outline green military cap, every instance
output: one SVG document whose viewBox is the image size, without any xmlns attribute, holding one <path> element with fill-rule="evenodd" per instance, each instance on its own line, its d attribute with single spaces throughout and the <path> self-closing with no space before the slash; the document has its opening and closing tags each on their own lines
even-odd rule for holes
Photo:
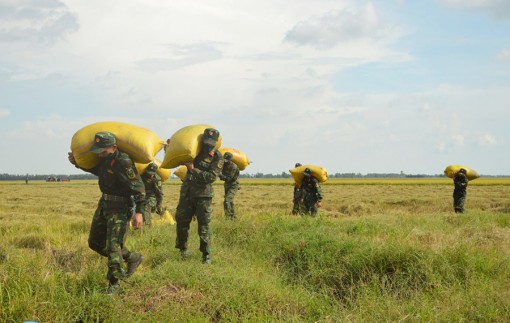
<svg viewBox="0 0 510 323">
<path fill-rule="evenodd" d="M 148 166 L 146 170 L 146 173 L 150 175 L 155 174 L 158 168 L 157 164 L 156 164 L 153 162 L 151 162 Z"/>
<path fill-rule="evenodd" d="M 95 134 L 94 143 L 90 149 L 91 152 L 98 154 L 104 151 L 105 149 L 113 146 L 116 145 L 116 138 L 114 134 L 110 132 L 99 132 Z"/>
<path fill-rule="evenodd" d="M 306 176 L 310 176 L 312 174 L 312 170 L 309 168 L 307 168 L 305 169 L 303 174 Z"/>
<path fill-rule="evenodd" d="M 213 128 L 208 128 L 204 130 L 203 137 L 203 143 L 207 144 L 211 146 L 215 146 L 219 138 L 219 131 Z"/>
</svg>

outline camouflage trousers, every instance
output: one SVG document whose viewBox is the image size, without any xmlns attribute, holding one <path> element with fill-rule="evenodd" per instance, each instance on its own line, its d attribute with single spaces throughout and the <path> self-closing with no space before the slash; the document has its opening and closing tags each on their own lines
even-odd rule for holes
<svg viewBox="0 0 510 323">
<path fill-rule="evenodd" d="M 456 213 L 463 213 L 464 211 L 464 206 L 466 198 L 466 194 L 464 193 L 454 193 L 453 196 L 454 203 L 453 204 L 455 212 Z"/>
<path fill-rule="evenodd" d="M 131 216 L 130 207 L 127 202 L 120 202 L 106 201 L 100 199 L 97 208 L 93 217 L 88 240 L 88 244 L 91 249 L 103 256 L 108 258 L 108 266 L 107 279 L 113 283 L 125 277 L 125 272 L 123 268 L 123 262 L 132 262 L 139 258 L 140 254 L 128 250 L 125 246 L 126 237 L 129 226 L 129 221 Z"/>
<path fill-rule="evenodd" d="M 304 208 L 303 201 L 298 199 L 293 201 L 293 206 L 292 213 L 293 215 L 300 214 L 304 213 Z"/>
<path fill-rule="evenodd" d="M 292 213 L 293 215 L 300 214 L 304 213 L 304 207 L 303 203 L 304 201 L 303 199 L 304 197 L 302 192 L 301 189 L 299 189 L 295 191 L 293 199 L 293 206 Z"/>
<path fill-rule="evenodd" d="M 236 192 L 240 189 L 238 185 L 234 185 L 232 186 L 226 186 L 224 187 L 225 191 L 224 202 L 224 210 L 225 216 L 229 219 L 234 219 L 236 218 L 235 211 L 234 200 Z"/>
<path fill-rule="evenodd" d="M 151 213 L 156 212 L 157 200 L 155 196 L 151 196 L 146 198 L 146 203 L 142 213 L 143 217 L 144 224 L 147 225 L 151 225 Z"/>
<path fill-rule="evenodd" d="M 205 197 L 189 198 L 186 196 L 181 195 L 179 201 L 176 211 L 175 219 L 176 221 L 176 232 L 177 234 L 175 247 L 181 250 L 186 250 L 188 247 L 187 240 L 188 242 L 188 233 L 193 216 L 196 216 L 198 224 L 198 233 L 200 241 L 200 250 L 204 257 L 210 255 L 211 249 L 211 232 L 209 226 L 209 224 L 212 218 L 212 198 Z"/>
<path fill-rule="evenodd" d="M 303 213 L 308 214 L 309 214 L 314 217 L 316 216 L 318 212 L 318 208 L 317 203 L 318 201 L 315 195 L 316 194 L 306 194 L 304 198 L 303 207 Z"/>
</svg>

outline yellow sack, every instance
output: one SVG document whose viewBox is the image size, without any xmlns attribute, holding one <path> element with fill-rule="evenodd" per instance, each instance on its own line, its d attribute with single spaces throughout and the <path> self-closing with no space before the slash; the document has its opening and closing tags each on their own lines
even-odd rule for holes
<svg viewBox="0 0 510 323">
<path fill-rule="evenodd" d="M 158 165 L 158 169 L 156 170 L 156 174 L 158 174 L 163 182 L 167 180 L 170 176 L 170 170 L 161 167 L 161 162 L 160 160 L 156 158 L 152 161 Z M 144 164 L 135 162 L 135 165 L 137 170 L 140 175 L 144 173 L 150 163 L 146 163 Z"/>
<path fill-rule="evenodd" d="M 80 129 L 73 135 L 71 145 L 71 150 L 75 158 L 77 165 L 83 168 L 88 169 L 92 168 L 98 164 L 100 158 L 95 154 L 88 151 L 94 142 L 96 132 L 107 131 L 111 132 L 116 135 L 118 148 L 129 155 L 134 161 L 142 163 L 148 163 L 152 161 L 154 157 L 162 148 L 165 143 L 162 139 L 150 130 L 126 123 L 116 122 L 100 122 L 88 125 Z"/>
<path fill-rule="evenodd" d="M 185 166 L 181 166 L 176 170 L 174 171 L 174 175 L 181 179 L 181 181 L 184 181 L 184 179 L 187 173 L 187 167 Z"/>
<path fill-rule="evenodd" d="M 165 156 L 161 166 L 164 168 L 171 169 L 188 162 L 191 162 L 198 154 L 201 148 L 202 142 L 203 131 L 208 128 L 213 128 L 215 127 L 205 124 L 198 124 L 184 127 L 179 130 L 172 135 L 166 148 Z M 217 142 L 216 146 L 217 150 L 221 145 L 222 136 L 220 135 Z"/>
<path fill-rule="evenodd" d="M 468 179 L 469 180 L 473 180 L 479 178 L 480 176 L 475 170 L 471 169 L 468 167 L 460 165 L 448 165 L 444 171 L 445 176 L 450 177 L 448 178 L 453 178 L 456 173 L 463 167 L 466 171 L 466 175 Z"/>
<path fill-rule="evenodd" d="M 316 178 L 320 183 L 327 181 L 328 177 L 328 175 L 327 171 L 323 167 L 312 165 L 303 165 L 289 170 L 294 179 L 294 180 L 299 187 L 303 184 L 302 183 L 304 176 L 304 170 L 309 167 L 312 171 L 312 176 Z"/>
<path fill-rule="evenodd" d="M 250 160 L 248 158 L 246 154 L 236 149 L 232 148 L 221 147 L 219 150 L 223 155 L 227 152 L 230 152 L 233 156 L 232 161 L 238 166 L 239 170 L 243 170 L 250 164 Z"/>
<path fill-rule="evenodd" d="M 153 223 L 154 225 L 167 224 L 175 225 L 176 223 L 173 217 L 168 210 L 165 210 L 165 211 L 162 217 L 161 218 L 157 217 L 153 217 Z"/>
</svg>

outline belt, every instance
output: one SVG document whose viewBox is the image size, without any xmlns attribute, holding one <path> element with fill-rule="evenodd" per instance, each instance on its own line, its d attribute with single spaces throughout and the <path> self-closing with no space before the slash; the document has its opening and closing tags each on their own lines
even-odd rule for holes
<svg viewBox="0 0 510 323">
<path fill-rule="evenodd" d="M 125 197 L 121 196 L 112 195 L 104 193 L 102 195 L 102 199 L 106 200 L 107 201 L 125 202 L 127 202 L 131 199 L 129 197 Z"/>
</svg>

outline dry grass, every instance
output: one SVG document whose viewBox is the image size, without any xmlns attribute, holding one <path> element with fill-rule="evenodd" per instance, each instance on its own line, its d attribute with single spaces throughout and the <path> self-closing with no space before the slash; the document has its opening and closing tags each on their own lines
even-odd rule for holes
<svg viewBox="0 0 510 323">
<path fill-rule="evenodd" d="M 0 321 L 36 320 L 45 322 L 80 321 L 184 321 L 508 321 L 510 313 L 510 199 L 510 181 L 506 179 L 481 179 L 469 184 L 465 215 L 453 214 L 452 199 L 453 185 L 449 179 L 355 180 L 333 179 L 323 185 L 323 206 L 317 219 L 290 215 L 293 189 L 291 180 L 243 179 L 236 200 L 239 222 L 226 221 L 223 215 L 223 187 L 217 182 L 213 207 L 214 265 L 206 268 L 199 263 L 200 255 L 195 251 L 190 261 L 180 261 L 174 246 L 176 227 L 166 224 L 130 234 L 129 247 L 143 252 L 147 259 L 125 287 L 125 294 L 115 299 L 104 298 L 106 262 L 86 247 L 89 225 L 100 194 L 96 181 L 55 182 L 0 182 L 0 254 Z M 172 180 L 164 183 L 165 205 L 173 214 L 178 200 L 180 181 Z M 199 249 L 195 221 L 189 235 L 192 250 Z"/>
</svg>

